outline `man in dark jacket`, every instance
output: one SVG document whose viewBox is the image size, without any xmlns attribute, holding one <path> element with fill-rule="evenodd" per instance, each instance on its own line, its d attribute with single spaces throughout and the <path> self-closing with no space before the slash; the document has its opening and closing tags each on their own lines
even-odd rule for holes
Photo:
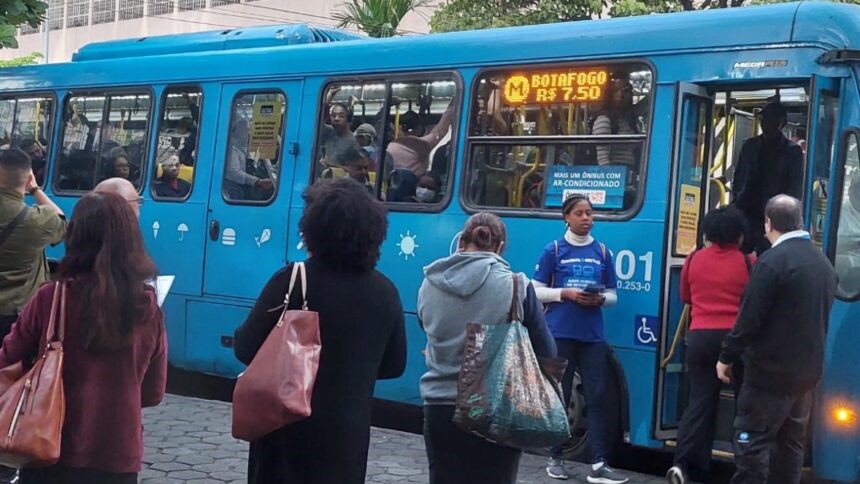
<svg viewBox="0 0 860 484">
<path fill-rule="evenodd" d="M 780 194 L 786 194 L 799 199 L 802 198 L 803 175 L 803 150 L 783 135 L 782 130 L 787 121 L 787 111 L 778 101 L 767 105 L 760 113 L 762 134 L 746 140 L 743 144 L 732 184 L 732 201 L 747 217 L 750 229 L 742 248 L 746 253 L 756 250 L 760 255 L 769 245 L 762 231 L 765 205 L 770 198 Z"/>
<path fill-rule="evenodd" d="M 743 354 L 745 369 L 737 406 L 734 443 L 737 468 L 731 484 L 761 483 L 796 484 L 800 482 L 805 440 L 805 429 L 809 418 L 813 391 L 821 378 L 827 324 L 836 286 L 836 276 L 830 262 L 812 242 L 808 233 L 802 230 L 802 203 L 789 195 L 778 195 L 768 201 L 765 210 L 765 234 L 773 246 L 759 258 L 753 269 L 742 299 L 738 318 L 730 334 L 725 338 L 717 367 L 718 377 L 726 383 L 731 380 L 731 362 Z"/>
</svg>

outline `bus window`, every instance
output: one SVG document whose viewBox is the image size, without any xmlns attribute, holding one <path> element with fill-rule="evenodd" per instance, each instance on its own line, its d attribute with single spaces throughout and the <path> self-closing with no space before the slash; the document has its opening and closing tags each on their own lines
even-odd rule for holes
<svg viewBox="0 0 860 484">
<path fill-rule="evenodd" d="M 49 151 L 50 131 L 54 103 L 52 98 L 45 96 L 33 96 L 18 98 L 0 99 L 0 148 L 19 148 L 28 153 L 31 158 L 37 183 L 43 184 L 46 170 L 47 158 Z"/>
<path fill-rule="evenodd" d="M 860 155 L 858 155 L 858 138 L 856 132 L 851 132 L 847 137 L 844 151 L 845 155 L 841 204 L 837 233 L 835 267 L 839 281 L 837 291 L 838 296 L 845 299 L 856 299 L 860 294 Z"/>
<path fill-rule="evenodd" d="M 650 118 L 651 71 L 643 64 L 534 66 L 499 69 L 485 72 L 477 80 L 471 105 L 469 137 L 470 145 L 466 176 L 465 201 L 477 207 L 557 210 L 565 197 L 573 193 L 586 193 L 598 211 L 628 211 L 640 196 L 644 179 L 642 168 Z"/>
<path fill-rule="evenodd" d="M 110 177 L 123 177 L 139 188 L 146 151 L 147 133 L 152 97 L 146 92 L 102 95 L 73 96 L 67 99 L 64 109 L 64 124 L 56 187 L 60 191 L 89 191 L 99 182 Z"/>
<path fill-rule="evenodd" d="M 178 88 L 166 90 L 163 99 L 156 153 L 152 188 L 153 197 L 157 199 L 186 199 L 193 185 L 194 167 L 197 155 L 196 149 L 202 99 L 202 92 L 198 89 Z"/>
<path fill-rule="evenodd" d="M 316 178 L 334 178 L 351 176 L 358 181 L 367 185 L 369 190 L 388 203 L 440 204 L 449 188 L 449 170 L 456 111 L 457 85 L 452 76 L 428 75 L 417 79 L 375 80 L 360 82 L 343 82 L 330 85 L 326 92 L 318 140 Z M 378 173 L 383 174 L 383 178 L 377 181 Z"/>
<path fill-rule="evenodd" d="M 281 144 L 286 108 L 286 98 L 281 92 L 259 92 L 238 95 L 233 103 L 222 193 L 227 201 L 233 203 L 267 203 L 274 200 L 280 167 Z"/>
</svg>

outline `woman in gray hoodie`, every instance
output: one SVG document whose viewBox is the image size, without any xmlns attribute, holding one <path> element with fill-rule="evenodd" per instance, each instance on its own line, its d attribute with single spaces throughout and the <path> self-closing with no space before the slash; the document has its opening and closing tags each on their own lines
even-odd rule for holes
<svg viewBox="0 0 860 484">
<path fill-rule="evenodd" d="M 500 256 L 505 242 L 505 226 L 498 217 L 484 211 L 470 217 L 463 229 L 457 253 L 437 261 L 424 268 L 425 278 L 418 295 L 418 317 L 427 334 L 426 363 L 429 369 L 421 378 L 420 387 L 424 405 L 425 426 L 424 434 L 429 464 L 431 484 L 487 483 L 498 484 L 515 483 L 521 450 L 498 445 L 463 431 L 452 422 L 457 396 L 457 382 L 463 355 L 467 323 L 508 324 L 514 276 L 507 261 Z M 528 279 L 521 273 L 515 276 L 519 278 L 521 314 L 535 353 L 540 357 L 554 357 L 556 353 L 555 343 L 547 328 L 542 308 Z"/>
</svg>

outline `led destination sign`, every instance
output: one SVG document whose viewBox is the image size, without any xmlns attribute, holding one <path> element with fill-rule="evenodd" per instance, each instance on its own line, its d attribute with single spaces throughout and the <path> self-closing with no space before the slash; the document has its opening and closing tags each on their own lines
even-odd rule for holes
<svg viewBox="0 0 860 484">
<path fill-rule="evenodd" d="M 594 68 L 590 69 L 545 70 L 511 74 L 504 83 L 504 97 L 507 104 L 541 104 L 603 101 L 606 91 L 606 87 L 609 80 L 609 73 L 606 69 Z"/>
</svg>

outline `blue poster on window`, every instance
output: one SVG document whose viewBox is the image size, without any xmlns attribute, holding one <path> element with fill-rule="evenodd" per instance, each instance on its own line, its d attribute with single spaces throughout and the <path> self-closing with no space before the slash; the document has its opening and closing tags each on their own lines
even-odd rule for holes
<svg viewBox="0 0 860 484">
<path fill-rule="evenodd" d="M 595 208 L 616 209 L 623 208 L 623 201 L 628 168 L 624 166 L 575 166 L 557 165 L 550 168 L 545 205 L 549 207 L 560 207 L 564 199 L 575 193 L 581 193 L 588 196 Z"/>
</svg>

